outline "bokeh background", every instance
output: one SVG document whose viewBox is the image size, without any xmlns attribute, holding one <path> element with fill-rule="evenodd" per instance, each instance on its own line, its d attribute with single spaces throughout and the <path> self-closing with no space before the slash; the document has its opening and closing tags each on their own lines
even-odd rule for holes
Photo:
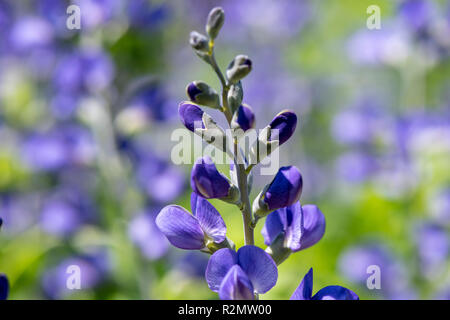
<svg viewBox="0 0 450 320">
<path fill-rule="evenodd" d="M 300 118 L 295 136 L 281 148 L 281 165 L 295 164 L 305 177 L 302 203 L 316 203 L 327 218 L 326 236 L 315 246 L 295 254 L 280 266 L 278 284 L 263 299 L 288 299 L 310 267 L 314 268 L 314 292 L 326 285 L 338 284 L 355 290 L 362 299 L 450 299 L 449 225 L 450 221 L 450 1 L 336 0 L 323 1 L 301 0 L 174 0 L 170 1 L 144 0 L 35 0 L 0 0 L 0 216 L 4 222 L 0 235 L 0 271 L 9 275 L 12 299 L 217 299 L 217 295 L 209 290 L 203 277 L 208 255 L 171 248 L 154 223 L 155 215 L 167 204 L 176 203 L 189 208 L 189 165 L 175 166 L 170 159 L 172 130 L 181 126 L 177 114 L 177 103 L 186 99 L 184 88 L 191 80 L 203 80 L 219 89 L 219 83 L 208 66 L 198 59 L 187 44 L 190 30 L 203 31 L 208 10 L 218 5 L 224 8 L 227 20 L 216 43 L 216 56 L 223 69 L 236 54 L 248 54 L 253 61 L 253 71 L 244 80 L 245 102 L 252 106 L 261 129 L 283 108 L 294 109 Z M 229 236 L 239 246 L 243 244 L 241 214 L 233 206 L 212 200 L 227 222 Z M 82 290 L 66 289 L 67 266 L 77 264 L 82 270 Z M 81 6 L 81 30 L 66 29 L 66 8 L 72 3 Z M 366 29 L 367 7 L 374 4 L 381 8 L 381 30 Z M 369 290 L 366 286 L 368 265 L 378 265 L 381 270 L 381 290 Z M 265 175 L 255 180 L 253 195 L 272 178 Z M 256 232 L 257 243 L 262 245 L 261 223 Z"/>
</svg>

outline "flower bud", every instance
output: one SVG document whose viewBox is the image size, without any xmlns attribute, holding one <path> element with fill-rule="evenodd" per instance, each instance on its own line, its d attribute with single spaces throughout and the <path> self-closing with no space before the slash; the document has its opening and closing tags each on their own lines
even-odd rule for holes
<svg viewBox="0 0 450 320">
<path fill-rule="evenodd" d="M 203 121 L 203 117 L 204 111 L 199 107 L 193 104 L 183 102 L 179 106 L 179 113 L 180 119 L 187 129 L 195 133 L 195 128 L 205 128 Z"/>
<path fill-rule="evenodd" d="M 292 111 L 288 110 L 285 110 L 276 115 L 269 125 L 271 129 L 270 136 L 268 140 L 271 141 L 278 140 L 280 146 L 289 139 L 295 131 L 297 123 L 297 118 L 296 114 Z"/>
<path fill-rule="evenodd" d="M 242 103 L 243 99 L 243 90 L 242 86 L 241 81 L 239 81 L 235 84 L 231 85 L 229 90 L 227 99 L 228 103 L 228 107 L 230 108 L 232 113 L 234 113 L 239 107 Z"/>
<path fill-rule="evenodd" d="M 254 127 L 255 120 L 255 116 L 250 106 L 243 104 L 238 109 L 234 114 L 231 124 L 231 128 L 235 129 L 239 128 L 243 130 L 244 132 Z"/>
<path fill-rule="evenodd" d="M 251 71 L 252 67 L 252 63 L 248 56 L 244 55 L 237 55 L 233 60 L 228 67 L 226 71 L 226 75 L 228 80 L 231 84 L 235 84 L 236 83 L 243 78 Z"/>
<path fill-rule="evenodd" d="M 206 31 L 210 38 L 213 40 L 216 38 L 220 30 L 223 25 L 224 21 L 225 18 L 223 9 L 219 7 L 216 7 L 211 10 L 208 16 L 206 26 Z"/>
<path fill-rule="evenodd" d="M 191 188 L 201 197 L 208 199 L 218 198 L 225 201 L 235 203 L 239 198 L 239 191 L 228 179 L 228 178 L 218 171 L 214 163 L 209 156 L 205 156 L 197 160 L 194 165 L 191 174 Z"/>
<path fill-rule="evenodd" d="M 189 84 L 186 88 L 187 95 L 191 101 L 196 103 L 202 105 L 217 109 L 221 109 L 220 102 L 220 98 L 217 92 L 211 87 L 207 84 L 201 81 L 194 81 Z"/>
<path fill-rule="evenodd" d="M 205 53 L 209 51 L 209 42 L 207 37 L 193 30 L 190 34 L 190 39 L 189 41 L 192 48 L 197 51 L 203 53 Z"/>
<path fill-rule="evenodd" d="M 289 206 L 298 201 L 301 195 L 302 189 L 302 177 L 298 169 L 294 166 L 287 166 L 285 167 L 281 167 L 272 182 L 264 188 L 254 201 L 253 204 L 253 210 L 257 218 L 260 218 L 275 210 Z"/>
</svg>

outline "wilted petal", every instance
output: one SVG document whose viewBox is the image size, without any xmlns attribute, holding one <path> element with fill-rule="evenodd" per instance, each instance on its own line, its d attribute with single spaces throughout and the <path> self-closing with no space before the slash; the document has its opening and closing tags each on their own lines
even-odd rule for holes
<svg viewBox="0 0 450 320">
<path fill-rule="evenodd" d="M 275 177 L 271 183 L 264 196 L 264 201 L 268 206 L 269 209 L 274 210 L 292 205 L 294 203 L 299 200 L 302 190 L 302 177 L 298 169 L 294 166 L 287 166 L 280 168 Z"/>
<path fill-rule="evenodd" d="M 219 213 L 207 200 L 193 192 L 191 195 L 191 207 L 194 215 L 197 219 L 203 231 L 217 243 L 224 241 L 226 237 L 226 227 L 225 223 L 223 219 Z"/>
<path fill-rule="evenodd" d="M 218 171 L 214 163 L 210 157 L 206 156 L 198 159 L 195 163 L 192 169 L 191 176 L 191 186 L 194 191 L 199 195 L 207 199 L 228 197 L 230 188 L 230 183 L 228 179 L 222 174 Z"/>
<path fill-rule="evenodd" d="M 187 129 L 193 132 L 194 132 L 196 127 L 199 127 L 204 128 L 203 121 L 202 122 L 203 116 L 203 110 L 197 106 L 186 102 L 182 102 L 179 106 L 179 113 L 180 119 Z"/>
<path fill-rule="evenodd" d="M 212 255 L 210 259 L 205 273 L 205 277 L 209 287 L 213 291 L 218 292 L 220 288 L 222 282 L 225 277 L 230 269 L 235 265 L 236 265 L 238 260 L 236 252 L 230 249 L 225 248 L 217 251 Z"/>
<path fill-rule="evenodd" d="M 268 291 L 277 283 L 278 273 L 276 265 L 272 258 L 263 250 L 261 248 L 251 245 L 246 245 L 238 250 L 237 257 L 238 255 L 238 264 L 247 275 L 253 285 L 255 291 L 262 294 Z"/>
<path fill-rule="evenodd" d="M 307 248 L 313 245 L 319 241 L 323 237 L 325 230 L 325 218 L 323 214 L 316 205 L 302 205 L 303 221 L 303 233 L 300 239 L 300 244 L 296 250 L 292 249 L 294 251 L 302 250 Z"/>
<path fill-rule="evenodd" d="M 313 269 L 311 268 L 305 276 L 302 281 L 293 294 L 290 299 L 291 300 L 310 300 L 312 296 L 313 280 Z"/>
<path fill-rule="evenodd" d="M 295 131 L 297 123 L 297 117 L 295 113 L 291 111 L 287 110 L 281 112 L 273 119 L 269 125 L 271 129 L 271 135 L 269 140 L 279 140 L 279 145 L 281 145 L 289 139 Z"/>
<path fill-rule="evenodd" d="M 357 294 L 352 291 L 346 288 L 339 286 L 328 286 L 323 288 L 316 293 L 313 298 L 315 300 L 359 300 L 359 298 Z"/>
<path fill-rule="evenodd" d="M 7 278 L 4 274 L 0 274 L 0 300 L 6 300 L 8 296 L 9 290 L 9 283 Z"/>
<path fill-rule="evenodd" d="M 247 275 L 245 273 L 238 265 L 234 265 L 228 272 L 222 282 L 219 291 L 219 296 L 221 300 L 254 300 L 254 293 L 253 286 Z"/>
<path fill-rule="evenodd" d="M 161 231 L 168 239 L 173 246 L 183 249 L 192 250 L 204 248 L 204 233 L 197 219 L 193 216 L 185 209 L 179 206 L 170 205 L 161 210 L 156 219 L 156 224 Z"/>
</svg>

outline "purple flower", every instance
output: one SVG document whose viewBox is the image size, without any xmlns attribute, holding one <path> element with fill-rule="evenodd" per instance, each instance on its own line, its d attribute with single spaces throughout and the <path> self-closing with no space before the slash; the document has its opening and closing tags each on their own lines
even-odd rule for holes
<svg viewBox="0 0 450 320">
<path fill-rule="evenodd" d="M 53 31 L 51 26 L 48 22 L 41 18 L 36 16 L 28 16 L 17 20 L 17 21 L 12 28 L 10 35 L 10 43 L 15 50 L 21 53 L 26 53 L 34 49 L 44 48 L 50 45 L 53 40 Z"/>
<path fill-rule="evenodd" d="M 204 156 L 196 161 L 192 169 L 191 176 L 191 187 L 195 193 L 207 199 L 220 198 L 227 198 L 230 194 L 230 190 L 232 186 L 230 182 L 227 177 L 218 171 L 212 159 L 208 156 Z"/>
<path fill-rule="evenodd" d="M 349 248 L 343 252 L 339 258 L 339 268 L 342 274 L 348 279 L 363 286 L 366 286 L 367 280 L 371 273 L 368 273 L 368 268 L 371 266 L 379 267 L 381 274 L 381 290 L 377 290 L 384 298 L 391 299 L 415 299 L 415 293 L 410 286 L 408 282 L 408 273 L 404 266 L 398 262 L 389 250 L 383 246 L 378 244 L 369 244 Z M 378 294 L 373 291 L 372 294 Z"/>
<path fill-rule="evenodd" d="M 204 113 L 202 109 L 195 105 L 187 102 L 182 102 L 179 106 L 179 115 L 182 122 L 188 130 L 194 132 L 196 128 L 200 128 L 200 124 L 202 128 L 206 128 L 205 127 L 202 120 L 203 114 Z"/>
<path fill-rule="evenodd" d="M 403 18 L 407 25 L 411 26 L 413 29 L 417 30 L 426 27 L 429 22 L 431 22 L 433 11 L 434 10 L 433 3 L 427 0 L 406 0 L 401 3 L 398 8 L 399 15 Z"/>
<path fill-rule="evenodd" d="M 323 237 L 325 230 L 325 217 L 316 205 L 307 205 L 301 206 L 300 202 L 297 202 L 290 206 L 279 209 L 273 212 L 267 216 L 262 232 L 266 245 L 270 246 L 280 235 L 283 242 L 283 247 L 289 249 L 294 252 L 308 248 L 315 244 Z"/>
<path fill-rule="evenodd" d="M 0 300 L 6 300 L 8 296 L 9 290 L 9 283 L 8 279 L 5 274 L 0 274 Z"/>
<path fill-rule="evenodd" d="M 291 137 L 294 132 L 296 128 L 297 122 L 297 116 L 293 111 L 285 110 L 276 115 L 269 125 L 271 129 L 271 134 L 269 139 L 270 141 L 277 140 L 279 141 L 279 145 L 281 145 L 287 141 Z"/>
<path fill-rule="evenodd" d="M 290 299 L 293 300 L 359 300 L 359 297 L 352 291 L 346 288 L 336 285 L 332 286 L 328 286 L 321 289 L 312 297 L 313 285 L 313 269 L 311 268 L 305 276 L 300 284 L 293 294 Z"/>
<path fill-rule="evenodd" d="M 278 209 L 290 206 L 299 200 L 302 190 L 302 177 L 298 169 L 294 166 L 287 166 L 280 168 L 272 182 L 267 186 L 263 190 L 254 201 L 253 206 L 255 214 L 261 217 L 266 215 L 270 212 Z"/>
<path fill-rule="evenodd" d="M 155 220 L 155 215 L 149 211 L 145 211 L 133 218 L 129 225 L 128 231 L 131 239 L 139 248 L 144 256 L 150 260 L 156 260 L 165 255 L 168 250 L 168 241 L 164 235 L 157 226 Z"/>
<path fill-rule="evenodd" d="M 254 293 L 262 294 L 267 292 L 276 284 L 278 276 L 277 268 L 275 263 L 272 259 L 265 251 L 258 247 L 250 245 L 243 246 L 236 252 L 230 249 L 220 249 L 212 255 L 209 261 L 205 275 L 209 288 L 215 292 L 219 292 L 219 297 L 224 300 L 249 299 L 254 299 Z"/>
<path fill-rule="evenodd" d="M 25 161 L 32 169 L 46 171 L 54 171 L 66 166 L 73 165 L 88 164 L 93 160 L 95 149 L 93 140 L 89 132 L 81 127 L 70 125 L 63 127 L 54 128 L 48 131 L 40 133 L 35 133 L 27 137 L 23 145 L 23 156 Z"/>
<path fill-rule="evenodd" d="M 156 219 L 156 224 L 161 231 L 167 238 L 172 245 L 181 249 L 192 250 L 200 250 L 207 246 L 209 241 L 216 243 L 222 243 L 226 238 L 226 225 L 219 213 L 207 200 L 193 193 L 191 195 L 191 203 L 192 215 L 185 209 L 181 206 L 171 205 L 165 207 L 161 210 Z"/>
<path fill-rule="evenodd" d="M 415 239 L 418 251 L 421 266 L 426 274 L 431 276 L 438 274 L 439 268 L 445 268 L 446 261 L 450 255 L 450 239 L 445 229 L 439 225 L 432 223 L 423 223 L 415 228 Z"/>
<path fill-rule="evenodd" d="M 241 128 L 244 132 L 250 129 L 254 128 L 255 120 L 255 116 L 252 109 L 249 105 L 244 104 L 240 106 L 239 107 L 234 116 L 232 122 L 232 127 L 237 128 Z"/>
<path fill-rule="evenodd" d="M 70 268 L 72 266 L 78 267 L 81 275 L 80 280 L 81 281 L 80 286 L 82 290 L 87 290 L 92 289 L 101 284 L 106 278 L 111 266 L 107 252 L 101 250 L 93 253 L 71 257 L 64 260 L 44 273 L 42 277 L 42 285 L 45 295 L 52 299 L 62 299 L 72 294 L 78 290 L 70 290 L 67 286 Z"/>
</svg>

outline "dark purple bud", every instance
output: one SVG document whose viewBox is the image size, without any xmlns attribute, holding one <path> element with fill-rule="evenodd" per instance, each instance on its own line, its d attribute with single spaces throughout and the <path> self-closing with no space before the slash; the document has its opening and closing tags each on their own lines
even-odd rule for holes
<svg viewBox="0 0 450 320">
<path fill-rule="evenodd" d="M 9 290 L 9 282 L 7 278 L 4 274 L 0 274 L 0 300 L 6 300 L 8 296 Z"/>
<path fill-rule="evenodd" d="M 182 102 L 179 106 L 179 113 L 180 119 L 187 129 L 195 133 L 195 128 L 205 128 L 202 120 L 203 118 L 203 110 L 197 106 L 188 102 Z"/>
<path fill-rule="evenodd" d="M 292 111 L 286 110 L 281 112 L 273 119 L 269 125 L 271 129 L 271 134 L 268 141 L 278 140 L 280 146 L 289 139 L 295 131 L 297 123 L 297 115 Z"/>
<path fill-rule="evenodd" d="M 250 106 L 243 104 L 238 109 L 233 116 L 232 125 L 233 128 L 241 128 L 244 132 L 254 127 L 255 120 L 255 116 Z"/>
<path fill-rule="evenodd" d="M 191 174 L 191 186 L 194 192 L 203 197 L 207 199 L 218 198 L 227 198 L 230 194 L 230 190 L 232 186 L 229 180 L 223 174 L 218 171 L 214 163 L 209 156 L 205 156 L 197 160 L 194 165 Z"/>
<path fill-rule="evenodd" d="M 220 7 L 214 7 L 210 12 L 207 19 L 206 27 L 206 31 L 208 35 L 209 35 L 211 39 L 215 39 L 217 36 L 220 30 L 223 25 L 224 21 L 225 18 L 223 9 Z"/>
<path fill-rule="evenodd" d="M 302 177 L 298 169 L 294 166 L 288 166 L 284 167 L 281 167 L 272 182 L 267 186 L 264 189 L 255 200 L 253 206 L 255 214 L 259 217 L 263 217 L 272 211 L 285 207 L 290 206 L 299 200 L 302 190 Z"/>
</svg>

